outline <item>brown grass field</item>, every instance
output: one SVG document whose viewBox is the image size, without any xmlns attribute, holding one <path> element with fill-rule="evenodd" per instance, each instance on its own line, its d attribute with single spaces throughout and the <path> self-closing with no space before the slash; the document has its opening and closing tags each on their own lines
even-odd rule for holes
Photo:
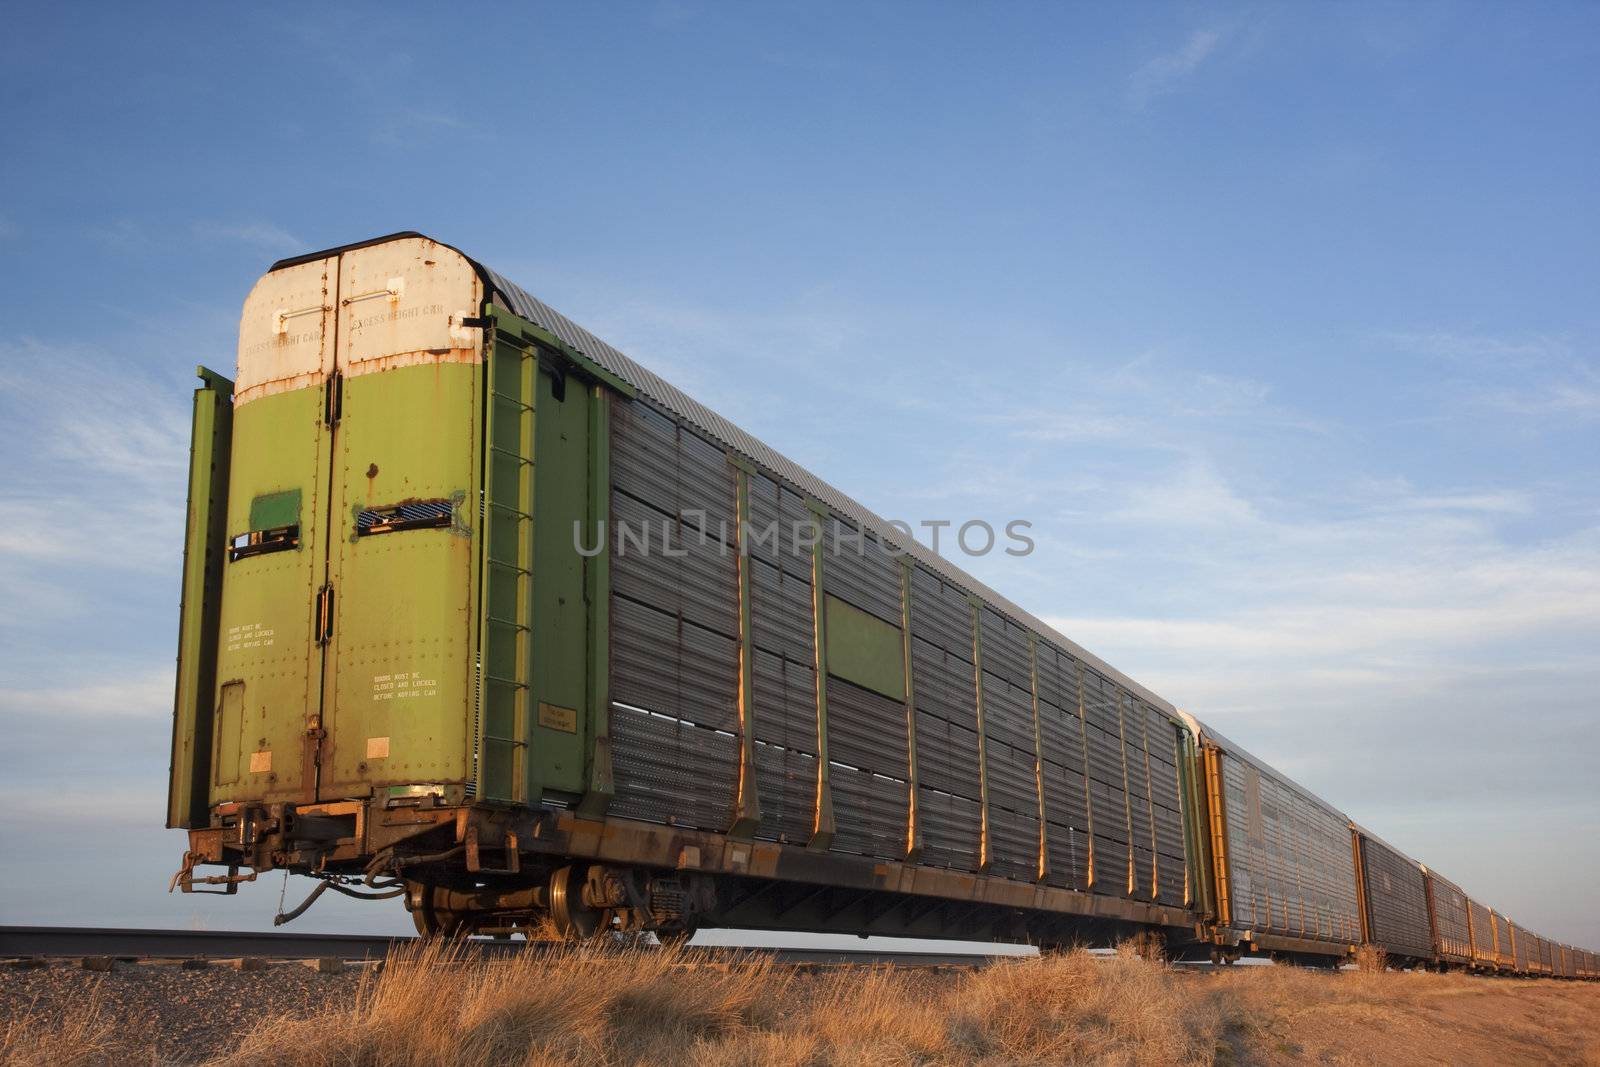
<svg viewBox="0 0 1600 1067">
<path fill-rule="evenodd" d="M 1321 973 L 1282 966 L 1241 967 L 1198 973 L 1147 961 L 1128 950 L 1110 958 L 1077 952 L 996 964 L 982 970 L 865 968 L 802 970 L 762 962 L 708 963 L 690 951 L 575 949 L 495 963 L 464 962 L 437 945 L 399 953 L 312 1014 L 240 1012 L 232 1053 L 203 1061 L 216 1067 L 343 1067 L 347 1065 L 690 1065 L 1111 1064 L 1577 1064 L 1600 1067 L 1600 984 L 1386 972 Z M 107 1010 L 89 977 L 62 1007 L 16 1012 L 0 1034 L 0 1059 L 9 1064 L 75 1065 L 177 1062 L 143 1029 Z"/>
</svg>

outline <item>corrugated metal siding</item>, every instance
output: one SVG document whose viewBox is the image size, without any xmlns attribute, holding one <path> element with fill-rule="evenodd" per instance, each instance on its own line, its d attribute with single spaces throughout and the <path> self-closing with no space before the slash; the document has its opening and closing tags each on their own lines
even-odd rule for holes
<svg viewBox="0 0 1600 1067">
<path fill-rule="evenodd" d="M 993 609 L 1015 623 L 1038 634 L 1170 714 L 1174 705 L 1116 670 L 1028 612 L 914 540 L 908 540 L 882 518 L 693 399 L 553 309 L 495 271 L 478 264 L 504 304 L 511 312 L 540 326 L 638 390 L 641 396 L 651 404 L 699 429 L 713 442 L 739 453 L 796 490 L 823 503 L 855 526 L 869 531 L 888 544 L 900 546 L 932 574 L 982 598 Z"/>
<path fill-rule="evenodd" d="M 908 776 L 907 731 L 904 704 L 830 675 L 827 687 L 829 754 L 831 760 L 904 781 Z"/>
<path fill-rule="evenodd" d="M 610 811 L 623 817 L 711 830 L 725 830 L 732 820 L 739 761 L 738 739 L 733 735 L 628 707 L 613 706 L 611 721 L 614 773 L 618 788 Z"/>
<path fill-rule="evenodd" d="M 817 778 L 816 757 L 812 754 L 765 743 L 758 736 L 756 744 L 756 772 L 762 819 L 755 835 L 761 839 L 802 845 L 809 840 L 814 828 Z"/>
<path fill-rule="evenodd" d="M 1181 755 L 1179 729 L 1172 721 L 1153 706 L 1140 702 L 1139 707 L 1145 720 L 1158 872 L 1158 901 L 1179 907 L 1185 903 L 1187 880 L 1187 866 L 1178 761 Z"/>
<path fill-rule="evenodd" d="M 1234 750 L 1223 749 L 1224 800 L 1228 833 L 1229 872 L 1235 928 L 1341 943 L 1356 943 L 1361 938 L 1354 861 L 1347 822 L 1338 812 L 1283 780 L 1264 766 Z"/>
<path fill-rule="evenodd" d="M 983 667 L 985 752 L 988 786 L 991 873 L 1026 881 L 1037 878 L 1039 847 L 1038 805 L 1031 688 L 1027 682 L 1027 652 L 1025 642 L 1019 652 L 1006 634 L 992 632 L 986 623 L 982 651 Z M 996 669 L 1006 672 L 1004 677 L 995 674 Z M 1011 680 L 1022 677 L 1022 686 Z"/>
<path fill-rule="evenodd" d="M 749 544 L 751 642 L 754 646 L 752 697 L 756 751 L 756 783 L 762 818 L 755 833 L 758 838 L 791 843 L 807 843 L 815 827 L 818 773 L 816 759 L 818 732 L 813 604 L 809 555 L 794 552 L 794 521 L 808 518 L 801 499 L 771 479 L 754 473 L 748 479 L 750 525 L 758 538 Z"/>
<path fill-rule="evenodd" d="M 907 811 L 908 797 L 906 783 L 842 764 L 830 761 L 831 796 L 837 829 L 832 848 L 839 851 L 881 858 L 901 858 L 906 853 Z"/>
<path fill-rule="evenodd" d="M 762 818 L 755 835 L 763 839 L 797 843 L 807 843 L 814 828 L 817 784 L 816 749 L 817 736 L 814 668 L 793 662 L 757 647 L 754 658 L 754 699 L 760 712 L 755 724 L 757 788 Z"/>
<path fill-rule="evenodd" d="M 897 627 L 901 624 L 901 588 L 900 565 L 881 545 L 869 536 L 864 536 L 849 523 L 824 523 L 824 587 L 828 593 Z"/>
<path fill-rule="evenodd" d="M 914 558 L 912 668 L 925 862 L 971 869 L 975 862 L 979 815 L 976 702 L 969 593 L 982 597 L 986 713 L 992 859 L 995 873 L 1031 880 L 1037 873 L 1039 803 L 1027 634 L 1041 636 L 1040 655 L 1058 659 L 1052 711 L 1040 720 L 1041 739 L 1054 757 L 1038 769 L 1046 784 L 1050 881 L 1082 887 L 1094 869 L 1095 891 L 1140 897 L 1182 903 L 1185 875 L 1171 705 L 916 542 L 908 542 L 882 519 L 671 386 L 493 271 L 485 271 L 509 310 L 542 326 L 639 390 L 639 402 L 613 404 L 613 478 L 622 497 L 619 517 L 677 516 L 672 536 L 700 549 L 701 509 L 713 540 L 733 543 L 733 479 L 723 448 L 764 467 L 750 477 L 750 519 L 757 531 L 777 523 L 777 545 L 753 547 L 751 626 L 757 652 L 754 713 L 763 836 L 792 838 L 806 826 L 803 777 L 814 763 L 814 706 L 806 704 L 815 658 L 811 643 L 809 559 L 794 550 L 793 524 L 811 519 L 805 496 L 824 503 L 845 525 L 823 524 L 828 592 L 897 626 L 900 621 L 899 564 L 879 549 L 880 541 L 903 548 Z M 654 609 L 655 615 L 625 612 L 615 643 L 642 647 L 620 649 L 619 701 L 654 700 L 642 706 L 733 735 L 739 728 L 727 681 L 736 677 L 736 648 L 719 645 L 712 636 L 737 638 L 737 586 L 716 552 L 700 551 L 687 564 L 655 561 L 613 570 L 618 599 Z M 883 761 L 882 737 L 904 738 L 904 721 L 869 739 L 872 721 L 890 722 L 883 708 L 870 721 L 848 695 L 837 728 L 830 704 L 830 756 L 847 768 L 833 768 L 836 848 L 897 856 L 904 773 L 857 767 L 850 759 Z M 673 642 L 669 622 L 684 630 L 711 677 L 685 693 L 689 649 Z M 644 678 L 644 654 L 661 657 L 671 678 Z M 1079 664 L 1090 673 L 1087 725 L 1080 717 Z M 619 814 L 630 811 L 619 779 Z M 852 804 L 873 804 L 858 821 Z"/>
<path fill-rule="evenodd" d="M 1384 843 L 1361 832 L 1359 836 L 1365 882 L 1367 910 L 1371 926 L 1371 941 L 1391 955 L 1430 959 L 1434 953 L 1428 915 L 1427 890 L 1423 874 L 1418 865 Z"/>
<path fill-rule="evenodd" d="M 724 538 L 732 534 L 734 477 L 725 456 L 702 438 L 650 408 L 617 400 L 612 404 L 611 663 L 610 694 L 615 704 L 612 728 L 612 751 L 616 793 L 610 812 L 620 816 L 724 831 L 730 825 L 738 778 L 738 559 Z M 668 537 L 676 554 L 665 551 Z"/>
<path fill-rule="evenodd" d="M 1082 726 L 1078 708 L 1077 665 L 1068 656 L 1043 643 L 1037 648 L 1042 771 L 1046 801 L 1048 858 L 1047 884 L 1083 890 L 1088 887 L 1089 831 Z"/>
<path fill-rule="evenodd" d="M 1471 933 L 1472 955 L 1474 962 L 1493 964 L 1499 961 L 1498 926 L 1496 918 L 1489 907 L 1468 897 L 1468 907 L 1471 920 Z"/>
<path fill-rule="evenodd" d="M 1519 971 L 1526 971 L 1529 967 L 1530 961 L 1536 958 L 1536 948 L 1533 937 L 1526 930 L 1514 923 L 1508 923 L 1511 945 L 1513 966 Z"/>
<path fill-rule="evenodd" d="M 1432 903 L 1437 937 L 1436 949 L 1441 958 L 1454 962 L 1471 962 L 1473 951 L 1469 923 L 1468 899 L 1459 887 L 1429 871 L 1427 884 Z"/>
<path fill-rule="evenodd" d="M 1094 890 L 1125 897 L 1133 891 L 1131 818 L 1123 758 L 1120 698 L 1115 683 L 1085 665 L 1080 680 L 1089 783 L 1090 817 L 1093 830 L 1093 858 Z"/>
<path fill-rule="evenodd" d="M 916 720 L 920 812 L 924 863 L 970 871 L 978 869 L 981 828 L 981 796 L 978 763 L 976 684 L 974 679 L 972 610 L 963 592 L 918 565 L 911 577 L 912 686 Z"/>
<path fill-rule="evenodd" d="M 978 846 L 980 831 L 980 805 L 977 801 L 954 795 L 919 782 L 918 810 L 924 845 L 922 859 L 925 864 L 974 872 L 979 864 Z"/>
<path fill-rule="evenodd" d="M 830 675 L 827 690 L 829 752 L 833 810 L 837 828 L 833 849 L 881 858 L 901 858 L 906 854 L 909 811 L 907 736 L 904 705 Z"/>
</svg>

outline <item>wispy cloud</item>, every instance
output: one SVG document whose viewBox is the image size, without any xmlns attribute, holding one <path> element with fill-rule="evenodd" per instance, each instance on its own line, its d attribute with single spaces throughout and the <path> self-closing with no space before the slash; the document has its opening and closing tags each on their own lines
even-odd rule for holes
<svg viewBox="0 0 1600 1067">
<path fill-rule="evenodd" d="M 1440 360 L 1454 367 L 1459 378 L 1454 387 L 1458 402 L 1477 409 L 1519 416 L 1592 418 L 1600 417 L 1600 365 L 1584 357 L 1568 337 L 1542 334 L 1506 335 L 1431 330 L 1382 332 L 1371 336 L 1375 345 Z"/>
<path fill-rule="evenodd" d="M 1529 513 L 1533 508 L 1527 493 L 1516 491 L 1499 491 L 1495 492 L 1462 492 L 1412 496 L 1400 501 L 1398 506 L 1404 509 L 1420 511 L 1445 511 L 1482 512 L 1508 515 Z"/>
<path fill-rule="evenodd" d="M 1374 332 L 1371 339 L 1376 345 L 1402 352 L 1426 356 L 1478 367 L 1528 366 L 1571 357 L 1572 351 L 1569 342 L 1560 337 L 1544 335 L 1500 335 L 1439 330 L 1399 330 Z"/>
<path fill-rule="evenodd" d="M 8 589 L 13 619 L 54 617 L 75 607 L 91 585 L 90 572 L 106 581 L 111 575 L 155 574 L 172 564 L 174 538 L 181 539 L 189 424 L 182 389 L 100 353 L 28 341 L 1 344 L 0 415 L 13 430 L 1 453 L 14 473 L 0 493 L 0 508 L 9 518 L 0 531 L 0 576 Z M 81 393 L 61 387 L 63 381 L 94 382 L 96 396 L 113 399 L 120 418 L 97 406 L 83 404 Z"/>
<path fill-rule="evenodd" d="M 242 223 L 222 223 L 201 221 L 193 224 L 193 232 L 198 238 L 233 241 L 268 250 L 290 252 L 303 250 L 306 246 L 298 237 L 275 225 L 260 222 Z"/>
<path fill-rule="evenodd" d="M 1175 92 L 1215 53 L 1223 38 L 1222 32 L 1208 29 L 1192 31 L 1179 48 L 1150 59 L 1133 72 L 1129 80 L 1129 100 L 1134 109 L 1142 109 L 1156 98 Z"/>
<path fill-rule="evenodd" d="M 390 147 L 409 145 L 422 138 L 429 138 L 442 134 L 477 134 L 477 128 L 456 114 L 434 108 L 419 107 L 404 109 L 387 114 L 370 137 L 374 143 Z"/>
<path fill-rule="evenodd" d="M 77 720 L 122 717 L 158 719 L 170 716 L 174 678 L 170 669 L 159 667 L 133 673 L 120 672 L 116 675 L 74 684 L 38 689 L 0 688 L 0 722 L 10 718 L 14 723 L 65 718 Z"/>
<path fill-rule="evenodd" d="M 1575 380 L 1547 382 L 1540 386 L 1523 389 L 1505 389 L 1486 392 L 1477 398 L 1485 406 L 1518 415 L 1535 416 L 1571 416 L 1588 419 L 1600 417 L 1600 377 L 1587 367 L 1579 367 L 1577 372 L 1582 376 Z"/>
</svg>

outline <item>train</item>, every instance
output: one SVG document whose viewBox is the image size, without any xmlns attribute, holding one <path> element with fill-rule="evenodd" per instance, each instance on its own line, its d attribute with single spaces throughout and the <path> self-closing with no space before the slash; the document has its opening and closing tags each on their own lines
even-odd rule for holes
<svg viewBox="0 0 1600 1067">
<path fill-rule="evenodd" d="M 1398 965 L 1600 978 L 1600 958 L 1518 925 L 909 536 L 461 251 L 413 231 L 278 261 L 244 300 L 234 378 L 201 367 L 194 400 L 167 821 L 189 841 L 172 888 L 230 894 L 270 870 L 311 876 L 319 893 L 401 900 L 422 935 L 686 938 L 705 927 L 1022 942 L 1049 948 L 1155 934 L 1171 955 L 1231 961 L 1253 954 L 1337 967 L 1368 944 Z"/>
</svg>

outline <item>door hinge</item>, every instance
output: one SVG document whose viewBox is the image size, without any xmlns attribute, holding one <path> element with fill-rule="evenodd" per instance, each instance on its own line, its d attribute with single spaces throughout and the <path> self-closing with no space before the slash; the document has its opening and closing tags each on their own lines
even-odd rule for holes
<svg viewBox="0 0 1600 1067">
<path fill-rule="evenodd" d="M 326 644 L 333 632 L 333 615 L 334 591 L 332 583 L 328 583 L 318 591 L 315 603 L 315 640 L 318 645 Z"/>
<path fill-rule="evenodd" d="M 325 382 L 324 399 L 324 423 L 331 428 L 339 422 L 342 412 L 342 372 L 334 371 Z"/>
</svg>

